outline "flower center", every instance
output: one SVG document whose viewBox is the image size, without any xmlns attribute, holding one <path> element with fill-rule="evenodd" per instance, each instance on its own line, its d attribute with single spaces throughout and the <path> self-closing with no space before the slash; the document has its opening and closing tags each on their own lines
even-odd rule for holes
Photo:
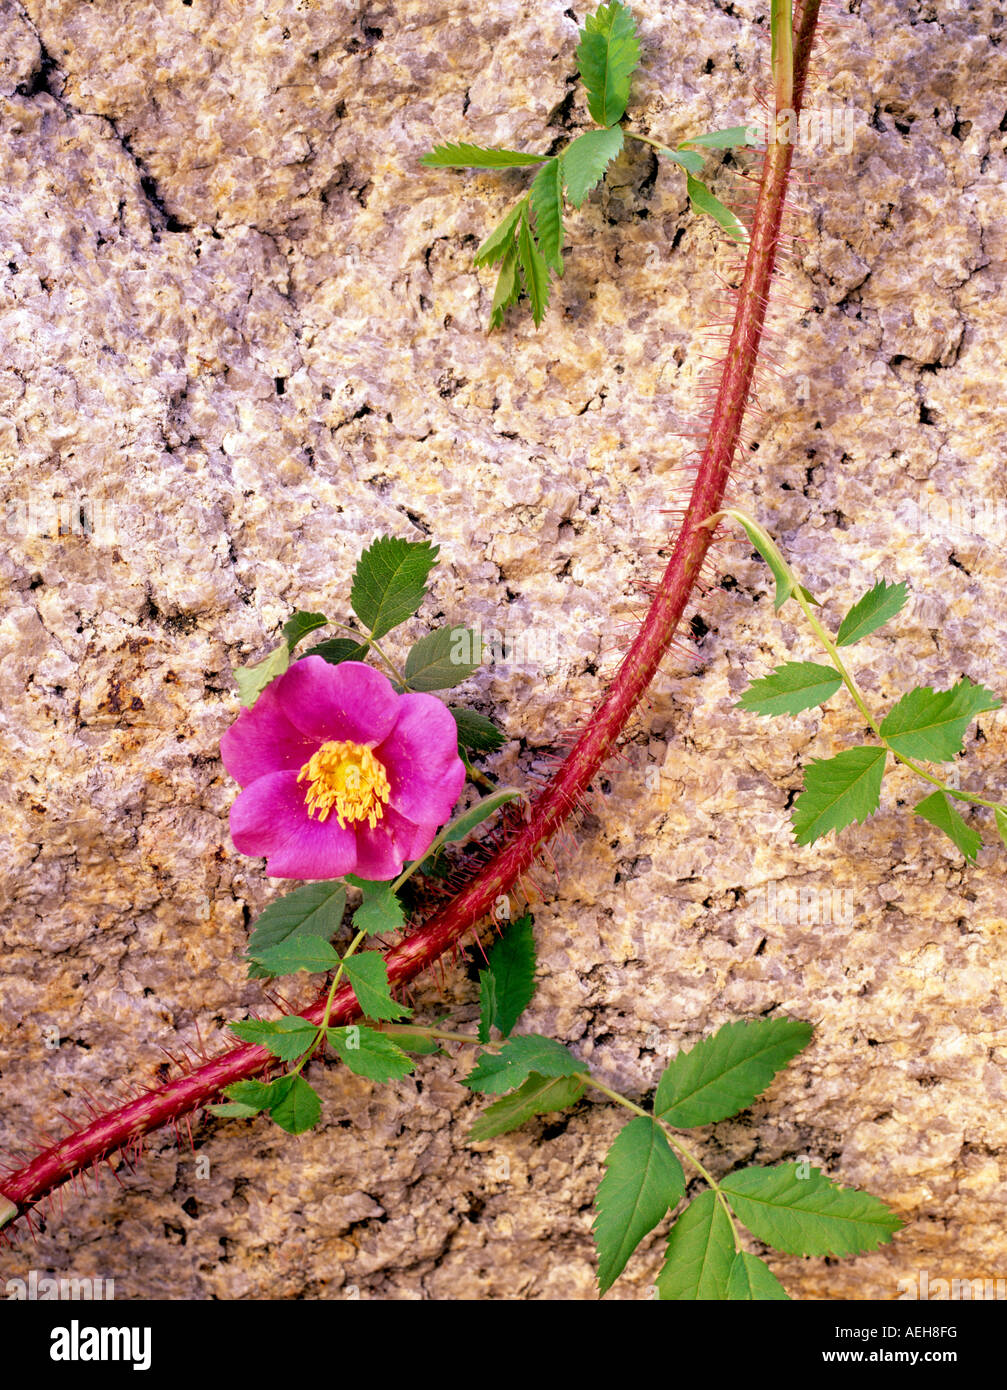
<svg viewBox="0 0 1007 1390">
<path fill-rule="evenodd" d="M 345 829 L 348 823 L 366 820 L 372 830 L 383 815 L 383 803 L 388 803 L 390 788 L 384 769 L 368 747 L 351 741 L 328 741 L 323 744 L 299 771 L 298 782 L 308 779 L 306 798 L 310 818 L 316 814 L 323 823 L 334 808 L 340 828 Z"/>
</svg>

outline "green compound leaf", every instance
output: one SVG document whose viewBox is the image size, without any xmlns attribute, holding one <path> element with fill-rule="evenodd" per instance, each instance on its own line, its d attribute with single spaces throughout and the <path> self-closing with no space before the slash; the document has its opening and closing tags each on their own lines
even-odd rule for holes
<svg viewBox="0 0 1007 1390">
<path fill-rule="evenodd" d="M 680 147 L 698 145 L 710 148 L 721 149 L 742 146 L 761 144 L 760 136 L 748 126 L 741 126 L 705 133 L 682 141 Z"/>
<path fill-rule="evenodd" d="M 369 936 L 399 932 L 405 925 L 404 911 L 398 898 L 392 891 L 390 883 L 365 881 L 349 874 L 346 881 L 362 891 L 362 901 L 355 911 L 353 918 L 353 926 L 358 931 L 364 930 Z"/>
<path fill-rule="evenodd" d="M 327 880 L 303 885 L 270 904 L 256 920 L 248 945 L 246 959 L 251 961 L 248 970 L 248 978 L 268 978 L 271 972 L 251 959 L 262 951 L 298 935 L 330 939 L 341 925 L 346 899 L 345 888 L 340 880 Z"/>
<path fill-rule="evenodd" d="M 507 309 L 517 302 L 521 291 L 521 283 L 518 266 L 518 249 L 515 243 L 507 248 L 499 272 L 490 314 L 489 331 L 501 328 Z"/>
<path fill-rule="evenodd" d="M 451 707 L 450 712 L 455 719 L 458 730 L 458 741 L 460 746 L 471 752 L 490 752 L 499 749 L 506 741 L 506 737 L 487 717 L 467 709 Z"/>
<path fill-rule="evenodd" d="M 842 621 L 836 639 L 836 646 L 851 645 L 883 625 L 899 613 L 907 601 L 908 587 L 905 582 L 890 584 L 882 579 L 867 592 L 850 610 Z"/>
<path fill-rule="evenodd" d="M 603 1296 L 624 1268 L 630 1256 L 643 1238 L 679 1202 L 685 1191 L 685 1177 L 680 1163 L 658 1125 L 650 1117 L 636 1117 L 624 1127 L 610 1148 L 605 1159 L 606 1172 L 599 1185 L 595 1200 L 597 1212 L 593 1232 L 598 1251 L 598 1279 L 600 1292 Z"/>
<path fill-rule="evenodd" d="M 687 173 L 687 189 L 690 200 L 695 211 L 712 217 L 731 238 L 740 243 L 746 243 L 748 239 L 748 232 L 738 217 L 709 191 L 705 184 L 699 180 L 691 173 Z"/>
<path fill-rule="evenodd" d="M 608 129 L 588 131 L 574 139 L 562 155 L 562 170 L 568 198 L 576 208 L 580 208 L 589 192 L 599 183 L 609 164 L 622 150 L 624 142 L 622 127 L 614 126 Z"/>
<path fill-rule="evenodd" d="M 982 843 L 981 835 L 970 827 L 959 813 L 949 802 L 943 791 L 936 791 L 919 802 L 914 809 L 915 813 L 941 830 L 949 837 L 968 860 L 974 862 Z"/>
<path fill-rule="evenodd" d="M 351 984 L 364 1016 L 374 1019 L 393 1021 L 411 1016 L 412 1010 L 392 1000 L 385 961 L 378 953 L 370 951 L 363 954 L 347 957 L 343 963 L 344 972 Z"/>
<path fill-rule="evenodd" d="M 563 1109 L 579 1100 L 586 1085 L 576 1078 L 567 1076 L 546 1077 L 533 1072 L 517 1090 L 490 1105 L 475 1122 L 468 1133 L 471 1142 L 480 1142 L 517 1128 L 535 1115 L 549 1113 Z"/>
<path fill-rule="evenodd" d="M 361 1025 L 351 1025 L 346 1027 L 327 1029 L 328 1040 L 347 1067 L 356 1074 L 377 1082 L 385 1082 L 403 1077 L 414 1070 L 415 1064 L 393 1040 L 379 1032 Z"/>
<path fill-rule="evenodd" d="M 863 822 L 878 809 L 887 751 L 884 747 L 859 746 L 845 751 L 832 758 L 813 761 L 806 770 L 806 786 L 793 804 L 791 818 L 797 845 L 812 844 L 831 830 L 840 830 L 854 821 Z"/>
<path fill-rule="evenodd" d="M 789 1300 L 789 1295 L 763 1260 L 744 1251 L 740 1251 L 735 1255 L 728 1281 L 727 1298 L 732 1301 L 772 1301 Z"/>
<path fill-rule="evenodd" d="M 563 273 L 562 247 L 563 243 L 563 173 L 560 158 L 552 158 L 536 175 L 530 187 L 530 199 L 535 217 L 535 232 L 538 244 L 546 262 L 560 277 Z"/>
<path fill-rule="evenodd" d="M 549 299 L 549 272 L 547 264 L 536 243 L 529 219 L 528 208 L 524 206 L 517 239 L 518 255 L 524 286 L 528 294 L 535 324 L 539 326 L 543 320 Z"/>
<path fill-rule="evenodd" d="M 366 658 L 368 651 L 368 645 L 346 638 L 336 638 L 316 645 L 303 654 L 303 656 L 319 656 L 331 664 L 336 665 L 348 660 L 362 661 Z"/>
<path fill-rule="evenodd" d="M 267 685 L 286 671 L 290 663 L 290 648 L 285 640 L 281 645 L 276 648 L 261 662 L 252 666 L 241 667 L 233 669 L 233 676 L 238 687 L 240 703 L 247 709 L 251 709 Z"/>
<path fill-rule="evenodd" d="M 412 616 L 419 607 L 426 593 L 426 581 L 440 550 L 429 542 L 413 542 L 383 535 L 361 554 L 353 578 L 351 593 L 352 610 L 376 640 Z"/>
<path fill-rule="evenodd" d="M 253 958 L 255 962 L 263 966 L 269 975 L 278 976 L 290 975 L 302 970 L 317 973 L 327 972 L 339 964 L 339 956 L 328 941 L 313 935 L 305 934 L 290 937 L 274 946 L 257 950 Z"/>
<path fill-rule="evenodd" d="M 481 639 L 478 632 L 462 627 L 445 627 L 428 634 L 411 648 L 406 658 L 405 671 L 406 680 L 412 690 L 422 692 L 447 689 L 459 684 L 470 676 L 482 663 Z"/>
<path fill-rule="evenodd" d="M 521 1035 L 508 1040 L 496 1054 L 481 1053 L 474 1070 L 461 1082 L 472 1090 L 492 1094 L 500 1094 L 522 1084 L 533 1072 L 543 1076 L 572 1076 L 584 1070 L 584 1066 L 558 1041 L 538 1035 Z"/>
<path fill-rule="evenodd" d="M 734 1240 L 728 1215 L 712 1190 L 706 1189 L 689 1204 L 675 1222 L 669 1234 L 665 1262 L 657 1279 L 658 1296 L 662 1301 L 726 1300 L 735 1251 Z"/>
<path fill-rule="evenodd" d="M 314 1127 L 320 1118 L 321 1106 L 320 1098 L 312 1086 L 299 1075 L 279 1077 L 271 1086 L 274 1094 L 268 1110 L 272 1118 L 284 1131 L 294 1135 L 300 1134 Z"/>
<path fill-rule="evenodd" d="M 462 142 L 439 145 L 421 157 L 420 163 L 427 167 L 485 169 L 493 169 L 529 166 L 546 162 L 548 157 L 526 152 L 482 147 Z"/>
<path fill-rule="evenodd" d="M 655 1096 L 654 1115 L 673 1127 L 684 1128 L 713 1123 L 744 1110 L 768 1087 L 776 1073 L 810 1042 L 813 1029 L 807 1022 L 780 1018 L 729 1023 L 691 1049 L 678 1053 L 663 1073 Z"/>
<path fill-rule="evenodd" d="M 996 826 L 1005 847 L 1007 847 L 1007 812 L 998 806 L 994 808 L 994 814 Z"/>
<path fill-rule="evenodd" d="M 297 1016 L 287 1016 L 277 1020 L 248 1020 L 231 1022 L 228 1026 L 232 1032 L 244 1042 L 266 1047 L 270 1053 L 283 1061 L 292 1061 L 303 1055 L 312 1045 L 318 1034 L 317 1027 L 304 1018 Z"/>
<path fill-rule="evenodd" d="M 631 77 L 639 62 L 640 48 L 636 33 L 635 21 L 629 9 L 617 1 L 600 7 L 585 19 L 576 53 L 579 70 L 587 92 L 589 110 L 592 118 L 600 127 L 611 127 L 623 116 L 628 102 Z"/>
<path fill-rule="evenodd" d="M 903 1223 L 880 1199 L 858 1190 L 838 1187 L 819 1170 L 799 1164 L 785 1164 L 772 1167 L 750 1167 L 727 1174 L 720 1185 L 738 1219 L 762 1242 L 788 1254 L 841 1256 L 871 1250 L 888 1241 Z"/>
<path fill-rule="evenodd" d="M 964 733 L 978 712 L 999 709 L 1001 702 L 991 691 L 964 678 L 948 691 L 935 691 L 929 687 L 917 687 L 902 697 L 885 718 L 880 727 L 882 735 L 894 751 L 908 757 L 937 761 L 947 761 L 962 751 Z"/>
<path fill-rule="evenodd" d="M 321 613 L 306 612 L 298 610 L 292 614 L 291 618 L 284 624 L 282 630 L 287 642 L 289 651 L 292 653 L 297 644 L 310 632 L 327 625 L 328 619 Z"/>
<path fill-rule="evenodd" d="M 479 1041 L 485 1044 L 489 1039 L 489 1027 L 494 1024 L 506 1038 L 532 999 L 535 989 L 536 952 L 531 915 L 526 914 L 513 922 L 488 953 L 488 969 L 480 972 L 481 1015 Z"/>
<path fill-rule="evenodd" d="M 789 662 L 778 667 L 766 677 L 753 681 L 746 690 L 735 707 L 764 716 L 786 714 L 793 715 L 823 703 L 835 693 L 842 683 L 842 677 L 833 667 L 809 662 Z"/>
<path fill-rule="evenodd" d="M 508 250 L 513 247 L 517 225 L 525 200 L 523 199 L 512 207 L 477 250 L 474 257 L 474 263 L 477 267 L 496 263 L 503 260 Z"/>
</svg>

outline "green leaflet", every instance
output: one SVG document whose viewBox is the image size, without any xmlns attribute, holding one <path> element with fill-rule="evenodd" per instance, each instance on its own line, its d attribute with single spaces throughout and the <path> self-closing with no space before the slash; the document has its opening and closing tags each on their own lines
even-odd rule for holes
<svg viewBox="0 0 1007 1390">
<path fill-rule="evenodd" d="M 503 257 L 492 302 L 489 325 L 490 332 L 501 327 L 507 309 L 517 302 L 520 295 L 521 285 L 518 267 L 518 249 L 516 243 L 512 243 L 507 249 Z"/>
<path fill-rule="evenodd" d="M 327 1029 L 328 1040 L 347 1067 L 356 1074 L 377 1082 L 385 1082 L 403 1077 L 414 1070 L 415 1064 L 393 1040 L 382 1033 L 361 1025 Z"/>
<path fill-rule="evenodd" d="M 728 1277 L 727 1298 L 732 1301 L 752 1301 L 789 1300 L 789 1295 L 763 1260 L 744 1251 L 737 1251 Z"/>
<path fill-rule="evenodd" d="M 482 147 L 463 142 L 440 144 L 421 157 L 420 163 L 427 167 L 493 169 L 528 166 L 545 162 L 547 157 L 526 152 Z"/>
<path fill-rule="evenodd" d="M 717 1122 L 747 1108 L 799 1051 L 808 1045 L 812 1035 L 811 1024 L 779 1017 L 750 1021 L 739 1021 L 722 1027 L 688 1051 L 679 1052 L 662 1075 L 655 1098 L 654 1115 L 673 1127 L 684 1128 Z"/>
<path fill-rule="evenodd" d="M 675 1222 L 669 1234 L 665 1262 L 657 1279 L 658 1296 L 662 1300 L 726 1300 L 735 1253 L 734 1241 L 728 1216 L 712 1190 L 706 1188 L 689 1204 Z"/>
<path fill-rule="evenodd" d="M 405 676 L 411 690 L 424 692 L 447 689 L 459 684 L 470 676 L 480 666 L 482 659 L 481 641 L 478 632 L 462 627 L 445 627 L 430 633 L 415 644 L 408 653 L 405 666 Z"/>
<path fill-rule="evenodd" d="M 1002 703 L 992 692 L 965 677 L 948 691 L 935 691 L 929 687 L 917 687 L 902 697 L 885 718 L 880 727 L 882 735 L 894 751 L 908 757 L 944 762 L 962 751 L 964 733 L 977 713 L 998 709 Z"/>
<path fill-rule="evenodd" d="M 265 1047 L 281 1061 L 292 1061 L 303 1055 L 313 1043 L 319 1030 L 307 1020 L 298 1016 L 287 1016 L 277 1020 L 249 1020 L 230 1022 L 229 1029 L 243 1041 Z"/>
<path fill-rule="evenodd" d="M 425 596 L 427 578 L 437 558 L 439 548 L 427 542 L 413 542 L 381 535 L 361 554 L 354 573 L 351 592 L 351 605 L 354 613 L 368 628 L 376 640 L 415 614 Z"/>
<path fill-rule="evenodd" d="M 346 957 L 343 962 L 344 973 L 349 980 L 364 1015 L 373 1019 L 393 1021 L 411 1016 L 411 1010 L 395 1002 L 391 996 L 386 964 L 377 952 L 369 951 L 363 954 Z"/>
<path fill-rule="evenodd" d="M 680 147 L 698 145 L 710 148 L 720 149 L 759 144 L 760 140 L 757 134 L 749 126 L 741 126 L 705 133 L 695 137 L 691 137 L 681 142 Z"/>
<path fill-rule="evenodd" d="M 562 1044 L 552 1039 L 537 1035 L 522 1035 L 510 1038 L 496 1054 L 481 1053 L 472 1072 L 461 1082 L 473 1090 L 491 1094 L 500 1094 L 522 1084 L 533 1072 L 545 1076 L 574 1076 L 584 1068 Z"/>
<path fill-rule="evenodd" d="M 480 970 L 479 976 L 480 1019 L 478 1030 L 478 1041 L 484 1045 L 490 1041 L 491 1035 L 491 1029 L 497 1010 L 497 991 L 496 980 L 492 972 L 488 970 Z"/>
<path fill-rule="evenodd" d="M 260 1108 L 238 1102 L 225 1102 L 210 1105 L 206 1107 L 209 1112 L 222 1118 L 250 1118 L 260 1113 Z"/>
<path fill-rule="evenodd" d="M 260 952 L 298 935 L 330 939 L 341 925 L 346 901 L 345 888 L 340 880 L 332 880 L 305 884 L 269 904 L 256 920 L 249 940 L 246 957 L 249 962 L 248 978 L 268 978 L 270 972 L 251 958 Z"/>
<path fill-rule="evenodd" d="M 253 666 L 240 667 L 233 670 L 234 679 L 238 687 L 240 702 L 247 709 L 251 709 L 267 685 L 287 670 L 290 663 L 290 647 L 285 641 L 277 647 L 261 662 Z"/>
<path fill-rule="evenodd" d="M 609 1289 L 644 1236 L 679 1202 L 685 1191 L 685 1177 L 680 1163 L 658 1125 L 650 1117 L 636 1117 L 625 1125 L 610 1148 L 605 1160 L 606 1172 L 599 1185 L 595 1200 L 597 1214 L 593 1227 L 598 1253 L 598 1281 L 601 1295 Z"/>
<path fill-rule="evenodd" d="M 549 273 L 547 264 L 536 243 L 529 219 L 528 208 L 525 204 L 519 226 L 517 243 L 519 260 L 525 289 L 528 294 L 536 327 L 542 323 L 549 298 Z"/>
<path fill-rule="evenodd" d="M 959 813 L 951 804 L 943 791 L 938 790 L 920 801 L 914 809 L 916 814 L 941 830 L 951 839 L 968 860 L 974 862 L 982 842 L 980 834 L 971 828 Z"/>
<path fill-rule="evenodd" d="M 563 171 L 560 159 L 555 157 L 540 169 L 532 183 L 530 191 L 530 202 L 535 215 L 535 234 L 538 245 L 547 264 L 562 277 L 563 271 L 562 247 L 563 241 Z"/>
<path fill-rule="evenodd" d="M 444 843 L 457 843 L 467 838 L 478 825 L 485 821 L 505 804 L 523 798 L 524 794 L 516 789 L 504 788 L 486 796 L 459 816 L 444 833 Z"/>
<path fill-rule="evenodd" d="M 230 1098 L 231 1104 L 210 1107 L 215 1113 L 234 1118 L 249 1117 L 266 1109 L 279 1126 L 291 1134 L 299 1134 L 315 1125 L 320 1115 L 320 1100 L 313 1088 L 298 1075 L 284 1075 L 269 1083 L 254 1081 L 237 1082 L 225 1088 L 224 1094 Z"/>
<path fill-rule="evenodd" d="M 401 903 L 389 883 L 366 881 L 349 874 L 346 881 L 362 891 L 362 901 L 354 912 L 353 925 L 356 931 L 365 931 L 369 936 L 398 932 L 405 924 L 405 916 Z"/>
<path fill-rule="evenodd" d="M 486 717 L 468 709 L 451 707 L 450 711 L 457 724 L 459 746 L 471 752 L 490 752 L 502 747 L 506 740 L 505 735 Z"/>
<path fill-rule="evenodd" d="M 1006 848 L 1007 846 L 1007 813 L 998 806 L 994 809 L 995 825 Z"/>
<path fill-rule="evenodd" d="M 479 1042 L 488 1042 L 490 1026 L 496 1026 L 505 1038 L 533 998 L 536 954 L 531 915 L 525 914 L 513 922 L 489 951 L 488 969 L 480 972 L 481 1016 Z"/>
<path fill-rule="evenodd" d="M 771 538 L 762 534 L 755 524 L 742 514 L 730 509 L 725 514 L 735 520 L 742 526 L 756 550 L 769 566 L 776 584 L 774 607 L 778 611 L 797 588 L 809 602 L 817 603 L 803 586 L 798 586 Z"/>
<path fill-rule="evenodd" d="M 307 656 L 319 656 L 331 664 L 336 665 L 348 660 L 363 661 L 368 654 L 368 645 L 364 643 L 359 643 L 347 638 L 336 638 L 316 645 L 302 655 Z"/>
<path fill-rule="evenodd" d="M 672 149 L 663 146 L 659 152 L 679 165 L 689 173 L 696 174 L 701 172 L 705 163 L 703 156 L 696 152 L 685 149 Z"/>
<path fill-rule="evenodd" d="M 513 247 L 515 234 L 524 201 L 523 198 L 511 209 L 497 225 L 475 253 L 474 264 L 478 266 L 497 263 L 503 259 L 509 248 Z"/>
<path fill-rule="evenodd" d="M 823 703 L 835 693 L 842 683 L 842 677 L 833 667 L 809 662 L 789 662 L 778 667 L 766 677 L 752 681 L 735 707 L 764 716 L 786 714 L 793 715 Z"/>
<path fill-rule="evenodd" d="M 801 1164 L 785 1164 L 767 1168 L 751 1167 L 729 1173 L 720 1184 L 739 1220 L 760 1240 L 785 1253 L 838 1256 L 871 1250 L 888 1241 L 903 1223 L 880 1199 L 858 1190 L 839 1187 L 813 1166 L 803 1177 Z"/>
<path fill-rule="evenodd" d="M 624 139 L 622 128 L 615 126 L 609 129 L 588 131 L 574 139 L 564 152 L 562 158 L 562 170 L 568 198 L 575 207 L 579 208 L 590 191 L 599 183 L 612 159 L 623 149 Z"/>
<path fill-rule="evenodd" d="M 271 1085 L 257 1080 L 235 1082 L 226 1087 L 223 1093 L 234 1103 L 238 1104 L 252 1113 L 258 1113 L 269 1105 L 273 1092 Z"/>
<path fill-rule="evenodd" d="M 313 935 L 306 934 L 291 936 L 275 945 L 257 950 L 253 960 L 264 967 L 269 975 L 280 976 L 294 974 L 304 969 L 312 973 L 326 972 L 339 964 L 339 957 L 328 941 Z"/>
<path fill-rule="evenodd" d="M 890 584 L 882 579 L 869 590 L 850 610 L 842 621 L 836 639 L 836 646 L 851 645 L 886 623 L 900 612 L 907 600 L 909 586 L 904 582 Z"/>
<path fill-rule="evenodd" d="M 297 610 L 292 614 L 290 619 L 284 624 L 282 630 L 291 653 L 302 638 L 310 632 L 327 625 L 328 621 L 324 614 Z"/>
<path fill-rule="evenodd" d="M 517 1128 L 535 1115 L 561 1110 L 577 1101 L 585 1090 L 584 1082 L 569 1076 L 547 1077 L 532 1072 L 519 1088 L 490 1105 L 475 1122 L 468 1133 L 471 1142 L 480 1142 Z"/>
<path fill-rule="evenodd" d="M 844 751 L 832 758 L 816 760 L 806 768 L 804 789 L 793 804 L 791 818 L 797 845 L 813 843 L 831 830 L 840 830 L 854 821 L 863 822 L 878 809 L 887 750 L 879 746 L 859 746 Z"/>
<path fill-rule="evenodd" d="M 321 1108 L 320 1098 L 312 1086 L 299 1075 L 279 1077 L 273 1084 L 274 1098 L 269 1108 L 269 1112 L 273 1120 L 288 1133 L 296 1135 L 313 1128 L 320 1116 Z"/>
<path fill-rule="evenodd" d="M 640 47 L 636 36 L 635 21 L 629 9 L 617 1 L 611 4 L 599 6 L 598 10 L 585 18 L 576 55 L 581 76 L 585 85 L 591 117 L 599 126 L 612 127 L 624 114 L 628 102 L 631 77 L 640 60 Z"/>
<path fill-rule="evenodd" d="M 687 173 L 687 191 L 693 207 L 697 212 L 711 216 L 731 238 L 741 243 L 748 242 L 748 232 L 738 217 L 712 194 L 703 182 L 694 177 L 692 173 Z"/>
</svg>

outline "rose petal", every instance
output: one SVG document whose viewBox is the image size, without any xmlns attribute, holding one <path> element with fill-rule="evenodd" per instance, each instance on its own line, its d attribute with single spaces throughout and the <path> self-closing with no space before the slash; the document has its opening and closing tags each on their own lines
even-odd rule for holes
<svg viewBox="0 0 1007 1390">
<path fill-rule="evenodd" d="M 389 680 L 379 671 L 363 663 L 350 661 L 334 665 L 317 656 L 307 656 L 295 662 L 276 683 L 277 695 L 286 716 L 297 729 L 316 742 L 351 740 L 363 744 L 381 743 L 393 729 L 399 714 L 399 700 Z"/>
<path fill-rule="evenodd" d="M 267 857 L 267 874 L 272 877 L 303 879 L 337 878 L 357 870 L 357 835 L 352 825 L 342 829 L 333 813 L 324 822 L 309 817 L 305 796 L 305 784 L 298 784 L 296 771 L 278 771 L 260 777 L 239 794 L 231 808 L 230 819 L 232 840 L 238 852 L 254 857 Z"/>
<path fill-rule="evenodd" d="M 292 769 L 298 770 L 312 755 L 318 745 L 292 724 L 285 714 L 279 690 L 280 681 L 274 681 L 267 686 L 252 709 L 244 709 L 234 724 L 221 737 L 220 746 L 223 763 L 230 776 L 243 786 L 268 773 Z"/>
<path fill-rule="evenodd" d="M 375 881 L 398 877 L 405 862 L 419 859 L 429 846 L 437 830 L 437 825 L 417 825 L 400 815 L 389 806 L 385 808 L 383 817 L 372 830 L 365 822 L 357 831 L 358 868 L 354 871 L 358 877 Z"/>
<path fill-rule="evenodd" d="M 437 697 L 424 693 L 404 694 L 398 701 L 399 717 L 392 734 L 373 752 L 385 768 L 390 790 L 389 804 L 413 823 L 439 826 L 446 822 L 464 784 L 465 768 L 458 754 L 457 724 L 447 708 Z"/>
</svg>

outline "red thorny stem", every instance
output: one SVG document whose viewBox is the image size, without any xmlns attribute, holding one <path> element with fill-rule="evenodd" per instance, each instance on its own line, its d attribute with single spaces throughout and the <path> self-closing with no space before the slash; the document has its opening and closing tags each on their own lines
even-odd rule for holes
<svg viewBox="0 0 1007 1390">
<path fill-rule="evenodd" d="M 769 137 L 736 313 L 708 436 L 683 524 L 659 587 L 637 635 L 606 694 L 564 762 L 536 800 L 527 819 L 465 889 L 384 957 L 392 986 L 409 982 L 480 922 L 532 864 L 541 846 L 559 830 L 606 759 L 659 667 L 696 582 L 714 534 L 703 523 L 722 506 L 756 367 L 776 258 L 793 145 L 775 141 L 775 122 Z M 5 1197 L 21 1213 L 61 1185 L 115 1151 L 137 1144 L 141 1137 L 207 1104 L 227 1085 L 262 1072 L 276 1061 L 263 1047 L 244 1045 L 235 1047 L 90 1123 L 46 1150 L 0 1184 L 0 1225 Z M 792 111 L 799 112 L 821 0 L 805 0 L 795 27 Z M 329 1022 L 344 1025 L 361 1012 L 348 985 L 336 994 Z M 317 1025 L 323 1017 L 324 995 L 302 1015 Z"/>
</svg>

